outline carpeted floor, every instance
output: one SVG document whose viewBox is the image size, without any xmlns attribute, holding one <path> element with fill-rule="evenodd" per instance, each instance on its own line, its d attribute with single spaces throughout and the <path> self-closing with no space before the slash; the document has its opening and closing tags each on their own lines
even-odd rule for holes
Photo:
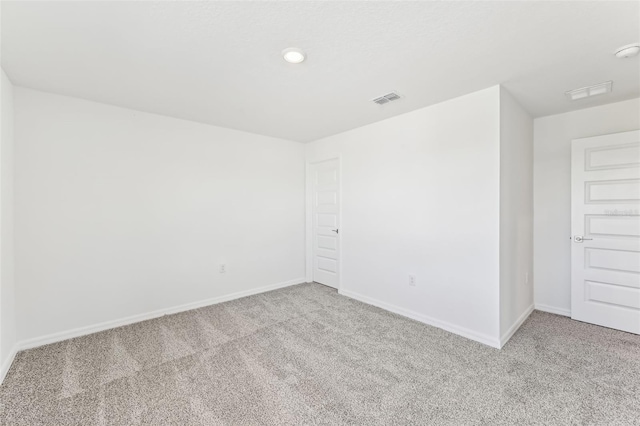
<svg viewBox="0 0 640 426">
<path fill-rule="evenodd" d="M 19 353 L 0 391 L 0 424 L 5 425 L 135 425 L 251 425 L 352 424 L 356 425 L 461 424 L 640 424 L 640 337 L 582 323 L 536 311 L 501 351 L 338 295 L 334 290 L 317 284 L 305 284 L 131 325 Z"/>
</svg>

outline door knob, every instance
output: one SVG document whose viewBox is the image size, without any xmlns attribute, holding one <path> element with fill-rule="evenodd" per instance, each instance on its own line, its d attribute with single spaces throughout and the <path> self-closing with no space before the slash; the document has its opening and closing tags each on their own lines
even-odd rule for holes
<svg viewBox="0 0 640 426">
<path fill-rule="evenodd" d="M 584 241 L 590 240 L 594 240 L 591 238 L 585 238 L 582 236 L 575 236 L 574 239 L 575 242 L 580 243 Z"/>
<path fill-rule="evenodd" d="M 337 235 L 339 233 L 339 229 L 333 229 L 332 231 L 336 233 Z"/>
</svg>

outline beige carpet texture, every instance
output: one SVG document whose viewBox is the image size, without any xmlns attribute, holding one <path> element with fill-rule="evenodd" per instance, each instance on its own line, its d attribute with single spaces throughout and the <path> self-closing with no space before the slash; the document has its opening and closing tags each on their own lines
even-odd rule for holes
<svg viewBox="0 0 640 426">
<path fill-rule="evenodd" d="M 577 322 L 558 316 L 535 311 L 501 351 L 339 295 L 336 291 L 318 284 L 304 284 L 168 316 L 24 351 L 18 354 L 0 390 L 0 425 L 491 425 L 559 424 L 564 425 L 640 425 L 640 336 Z"/>
</svg>

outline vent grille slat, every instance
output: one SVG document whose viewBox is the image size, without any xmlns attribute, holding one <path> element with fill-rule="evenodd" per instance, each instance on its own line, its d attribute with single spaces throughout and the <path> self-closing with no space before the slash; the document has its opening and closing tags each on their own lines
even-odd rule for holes
<svg viewBox="0 0 640 426">
<path fill-rule="evenodd" d="M 373 102 L 380 105 L 383 105 L 401 98 L 397 93 L 392 92 L 385 95 L 373 99 Z"/>
</svg>

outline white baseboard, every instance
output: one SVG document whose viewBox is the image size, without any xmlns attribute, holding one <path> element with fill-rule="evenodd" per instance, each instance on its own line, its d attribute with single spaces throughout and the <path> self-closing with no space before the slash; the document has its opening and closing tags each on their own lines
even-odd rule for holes
<svg viewBox="0 0 640 426">
<path fill-rule="evenodd" d="M 73 338 L 139 322 L 171 314 L 182 312 L 249 296 L 303 283 L 307 280 L 304 278 L 299 278 L 293 280 L 234 293 L 204 300 L 158 310 L 147 313 L 135 315 L 116 320 L 108 321 L 92 325 L 46 335 L 18 342 L 16 346 L 18 350 L 24 350 Z"/>
<path fill-rule="evenodd" d="M 348 290 L 339 290 L 340 294 L 354 299 L 415 320 L 444 330 L 498 349 L 500 348 L 500 341 L 496 338 L 462 327 L 403 308 L 362 295 Z"/>
<path fill-rule="evenodd" d="M 568 317 L 571 317 L 571 311 L 563 308 L 560 308 L 542 304 L 536 303 L 535 305 L 535 309 L 541 311 L 551 313 Z"/>
<path fill-rule="evenodd" d="M 530 316 L 534 309 L 534 305 L 532 303 L 507 331 L 500 339 L 500 347 L 502 348 L 510 339 L 526 320 Z"/>
<path fill-rule="evenodd" d="M 19 350 L 18 348 L 18 344 L 15 344 L 11 350 L 11 351 L 8 357 L 2 364 L 0 367 L 0 384 L 2 384 Z"/>
</svg>

